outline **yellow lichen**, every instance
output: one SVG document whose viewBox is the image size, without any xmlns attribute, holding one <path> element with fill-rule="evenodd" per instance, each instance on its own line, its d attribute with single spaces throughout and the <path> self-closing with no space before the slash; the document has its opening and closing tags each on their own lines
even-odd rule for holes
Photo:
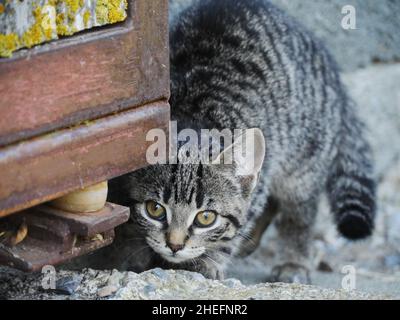
<svg viewBox="0 0 400 320">
<path fill-rule="evenodd" d="M 35 23 L 26 31 L 24 33 L 22 36 L 22 43 L 24 46 L 29 48 L 36 44 L 37 44 L 41 43 L 44 37 L 41 26 L 43 17 L 41 9 L 41 7 L 36 7 L 32 12 L 35 19 Z"/>
<path fill-rule="evenodd" d="M 96 15 L 96 19 L 99 24 L 103 24 L 107 22 L 108 16 L 108 12 L 107 5 L 105 0 L 99 0 L 96 5 L 95 11 Z"/>
<path fill-rule="evenodd" d="M 41 26 L 46 40 L 50 40 L 53 38 L 54 30 L 53 31 L 54 25 L 54 21 L 56 13 L 54 6 L 47 5 L 43 7 L 42 12 L 42 13 L 45 12 L 42 17 Z"/>
<path fill-rule="evenodd" d="M 12 34 L 3 35 L 5 34 L 0 34 L 0 57 L 9 57 L 11 56 L 13 51 L 14 51 L 20 46 L 19 41 L 18 35 L 14 33 L 10 33 Z"/>
<path fill-rule="evenodd" d="M 75 25 L 75 20 L 78 14 L 82 16 L 84 28 L 88 28 L 92 25 L 90 22 L 93 17 L 96 25 L 103 25 L 122 21 L 126 18 L 127 0 L 97 0 L 95 11 L 96 16 L 92 17 L 89 9 L 82 13 L 85 6 L 85 0 L 47 0 L 43 8 L 38 6 L 32 10 L 32 14 L 34 18 L 33 24 L 19 37 L 16 33 L 8 34 L 0 34 L 0 57 L 10 57 L 12 52 L 22 47 L 30 47 L 58 37 L 56 35 L 63 36 L 70 35 L 78 31 Z M 66 5 L 61 7 L 67 9 L 63 12 L 57 13 L 57 9 L 62 2 Z M 0 3 L 0 14 L 6 11 L 4 4 Z M 55 23 L 53 21 L 55 15 Z"/>
<path fill-rule="evenodd" d="M 71 33 L 68 28 L 67 26 L 60 24 L 62 25 L 57 25 L 57 34 L 61 36 L 63 36 L 70 35 Z"/>
<path fill-rule="evenodd" d="M 56 24 L 57 26 L 63 24 L 64 24 L 64 20 L 65 18 L 63 13 L 59 13 L 58 15 L 57 13 L 56 20 Z"/>
<path fill-rule="evenodd" d="M 52 40 L 53 36 L 53 32 L 51 28 L 48 28 L 43 31 L 44 33 L 44 37 L 45 35 L 46 40 Z"/>
<path fill-rule="evenodd" d="M 88 22 L 89 24 L 90 18 L 91 16 L 90 11 L 86 11 L 83 16 L 83 19 L 85 28 L 89 27 L 88 26 Z"/>
<path fill-rule="evenodd" d="M 70 13 L 76 13 L 78 10 L 82 5 L 80 0 L 64 0 L 65 3 L 68 7 L 70 11 Z"/>
<path fill-rule="evenodd" d="M 67 28 L 65 20 L 65 16 L 63 13 L 59 13 L 56 17 L 56 22 L 57 34 L 63 36 L 72 34 L 68 27 Z"/>
<path fill-rule="evenodd" d="M 115 1 L 118 5 L 111 8 L 111 10 L 109 7 L 108 19 L 109 17 L 109 23 L 112 23 L 122 21 L 125 19 L 126 15 L 125 9 L 126 7 L 126 0 L 125 1 L 124 6 L 121 6 L 121 5 L 123 1 Z M 111 3 L 113 2 L 112 0 Z"/>
<path fill-rule="evenodd" d="M 98 0 L 96 6 L 96 19 L 98 23 L 102 25 L 102 24 L 113 23 L 123 21 L 126 17 L 127 0 Z"/>
<path fill-rule="evenodd" d="M 75 13 L 69 12 L 68 15 L 68 24 L 71 26 L 75 21 Z"/>
</svg>

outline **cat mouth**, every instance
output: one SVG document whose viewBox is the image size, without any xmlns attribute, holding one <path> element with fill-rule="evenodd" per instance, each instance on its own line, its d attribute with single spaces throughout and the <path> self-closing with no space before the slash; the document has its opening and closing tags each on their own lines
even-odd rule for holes
<svg viewBox="0 0 400 320">
<path fill-rule="evenodd" d="M 174 264 L 182 263 L 188 260 L 187 258 L 179 257 L 179 255 L 177 254 L 172 254 L 166 255 L 162 254 L 162 258 L 163 258 L 169 262 L 176 263 Z"/>
<path fill-rule="evenodd" d="M 155 250 L 162 258 L 169 262 L 177 264 L 182 263 L 189 261 L 191 261 L 199 257 L 203 254 L 203 251 L 201 251 L 194 253 L 182 251 L 174 253 L 170 252 L 169 253 L 169 249 L 164 250 L 166 251 L 160 252 L 156 250 Z"/>
<path fill-rule="evenodd" d="M 155 242 L 150 238 L 146 238 L 147 242 L 154 252 L 161 256 L 163 259 L 169 262 L 177 264 L 186 262 L 199 257 L 204 253 L 205 249 L 200 249 L 200 248 L 194 251 L 196 252 L 190 252 L 189 253 L 187 249 L 173 253 L 167 246 L 163 246 L 160 244 Z"/>
</svg>

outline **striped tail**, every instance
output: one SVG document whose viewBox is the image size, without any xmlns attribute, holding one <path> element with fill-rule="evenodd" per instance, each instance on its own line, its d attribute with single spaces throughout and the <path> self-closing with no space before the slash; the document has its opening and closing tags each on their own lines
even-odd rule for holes
<svg viewBox="0 0 400 320">
<path fill-rule="evenodd" d="M 340 140 L 338 153 L 334 162 L 327 184 L 328 198 L 340 233 L 347 238 L 354 240 L 364 238 L 372 234 L 374 227 L 374 222 L 376 207 L 375 190 L 376 188 L 373 174 L 370 149 L 368 144 L 362 136 L 363 132 L 362 124 L 352 115 L 353 109 L 348 108 L 345 113 Z"/>
</svg>

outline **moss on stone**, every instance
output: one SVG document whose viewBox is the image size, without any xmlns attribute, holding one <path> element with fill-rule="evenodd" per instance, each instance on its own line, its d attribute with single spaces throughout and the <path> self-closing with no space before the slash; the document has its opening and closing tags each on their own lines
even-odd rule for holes
<svg viewBox="0 0 400 320">
<path fill-rule="evenodd" d="M 80 31 L 82 27 L 76 27 L 75 22 L 78 14 L 83 19 L 83 29 L 91 27 L 92 25 L 97 26 L 109 24 L 122 21 L 126 18 L 127 0 L 97 0 L 95 3 L 95 17 L 92 16 L 92 12 L 87 9 L 83 12 L 86 3 L 85 0 L 47 0 L 43 6 L 37 6 L 32 10 L 33 22 L 23 34 L 18 36 L 16 32 L 8 34 L 0 34 L 0 57 L 10 57 L 13 51 L 23 47 L 31 48 L 33 46 L 53 39 L 57 39 L 57 36 L 67 36 Z M 4 4 L 0 3 L 0 14 L 9 9 Z"/>
<path fill-rule="evenodd" d="M 89 27 L 88 26 L 88 24 L 90 20 L 91 15 L 90 11 L 86 11 L 83 16 L 83 19 L 85 28 Z"/>
<path fill-rule="evenodd" d="M 22 42 L 21 40 L 22 45 L 29 48 L 36 44 L 40 43 L 46 38 L 43 32 L 42 27 L 43 14 L 42 13 L 42 8 L 38 6 L 32 11 L 33 17 L 34 15 L 35 20 L 34 24 L 26 31 L 24 33 L 21 38 Z"/>
<path fill-rule="evenodd" d="M 77 12 L 80 8 L 84 4 L 83 1 L 79 0 L 64 0 L 65 3 L 69 9 L 69 12 L 73 14 Z"/>
<path fill-rule="evenodd" d="M 126 14 L 127 2 L 126 0 L 98 0 L 96 7 L 96 20 L 101 24 L 114 23 L 122 21 L 126 18 Z"/>
<path fill-rule="evenodd" d="M 54 31 L 54 26 L 56 11 L 54 6 L 50 5 L 47 5 L 43 7 L 42 14 L 44 9 L 46 13 L 42 16 L 41 26 L 46 40 L 52 40 L 56 31 L 55 29 Z M 51 12 L 51 14 L 48 13 Z"/>
<path fill-rule="evenodd" d="M 112 23 L 119 22 L 124 20 L 126 16 L 126 12 L 127 4 L 126 0 L 112 0 L 110 1 L 109 1 L 111 8 L 109 8 L 109 12 L 108 15 L 109 21 L 107 22 Z"/>
<path fill-rule="evenodd" d="M 20 46 L 19 42 L 19 38 L 17 34 L 13 33 L 5 35 L 4 34 L 0 34 L 0 57 L 11 57 L 13 51 L 14 51 Z"/>
</svg>

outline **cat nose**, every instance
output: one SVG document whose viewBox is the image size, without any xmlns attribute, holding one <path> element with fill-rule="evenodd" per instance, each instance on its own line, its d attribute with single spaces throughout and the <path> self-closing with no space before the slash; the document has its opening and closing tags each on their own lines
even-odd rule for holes
<svg viewBox="0 0 400 320">
<path fill-rule="evenodd" d="M 167 242 L 168 247 L 172 250 L 173 253 L 179 252 L 178 251 L 183 249 L 184 245 L 182 244 L 172 244 L 174 243 Z"/>
<path fill-rule="evenodd" d="M 182 230 L 176 229 L 172 229 L 167 233 L 166 238 L 166 242 L 167 246 L 171 249 L 173 253 L 175 253 L 184 248 L 185 242 L 187 238 L 187 234 Z"/>
</svg>

